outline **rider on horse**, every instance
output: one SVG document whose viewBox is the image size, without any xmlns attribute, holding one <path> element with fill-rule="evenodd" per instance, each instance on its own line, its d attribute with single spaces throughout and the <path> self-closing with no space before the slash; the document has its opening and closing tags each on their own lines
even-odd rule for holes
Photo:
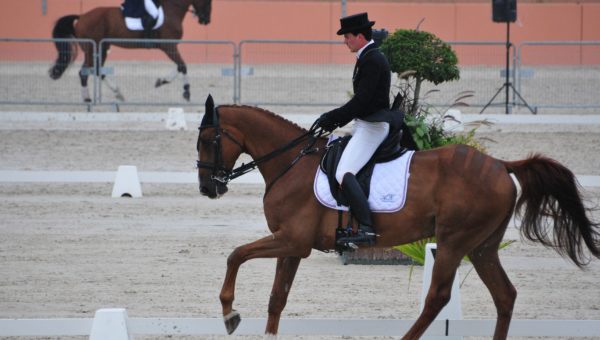
<svg viewBox="0 0 600 340">
<path fill-rule="evenodd" d="M 340 18 L 341 27 L 337 32 L 338 36 L 343 34 L 345 43 L 351 51 L 357 53 L 357 61 L 354 69 L 353 82 L 354 96 L 344 105 L 321 115 L 316 122 L 318 126 L 329 132 L 348 123 L 354 119 L 353 135 L 341 157 L 336 173 L 336 180 L 341 186 L 341 191 L 347 200 L 354 217 L 358 223 L 358 231 L 356 235 L 344 237 L 337 240 L 338 245 L 359 244 L 374 244 L 376 239 L 369 205 L 365 194 L 357 181 L 355 176 L 368 161 L 388 135 L 390 128 L 389 122 L 380 114 L 374 115 L 384 110 L 389 110 L 390 105 L 389 96 L 391 81 L 391 73 L 388 61 L 372 40 L 372 27 L 375 21 L 369 21 L 367 12 Z"/>
<path fill-rule="evenodd" d="M 123 11 L 124 17 L 135 18 L 140 18 L 145 37 L 150 37 L 151 31 L 153 30 L 157 23 L 159 15 L 160 0 L 125 0 L 121 7 Z"/>
</svg>

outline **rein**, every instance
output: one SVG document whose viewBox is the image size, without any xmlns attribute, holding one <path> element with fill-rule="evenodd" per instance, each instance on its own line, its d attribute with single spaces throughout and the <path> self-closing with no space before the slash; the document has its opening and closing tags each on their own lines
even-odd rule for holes
<svg viewBox="0 0 600 340">
<path fill-rule="evenodd" d="M 260 164 L 268 161 L 290 150 L 305 141 L 308 141 L 307 145 L 301 149 L 299 153 L 288 166 L 281 170 L 272 182 L 266 185 L 265 196 L 276 181 L 291 169 L 300 159 L 306 155 L 319 151 L 319 148 L 314 148 L 317 139 L 325 134 L 325 131 L 317 127 L 316 123 L 305 133 L 279 148 L 248 163 L 244 163 L 234 169 L 228 170 L 223 164 L 221 139 L 223 134 L 237 145 L 243 150 L 243 145 L 232 136 L 227 130 L 220 127 L 219 120 L 215 124 L 207 126 L 201 126 L 199 130 L 207 128 L 215 128 L 216 132 L 215 136 L 211 143 L 215 145 L 216 150 L 213 163 L 197 161 L 197 168 L 204 168 L 212 170 L 211 180 L 212 179 L 226 185 L 232 180 L 256 169 Z"/>
</svg>

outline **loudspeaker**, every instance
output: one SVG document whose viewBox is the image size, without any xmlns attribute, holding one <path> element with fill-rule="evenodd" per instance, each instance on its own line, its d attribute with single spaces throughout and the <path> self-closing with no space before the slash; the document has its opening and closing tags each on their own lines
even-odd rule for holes
<svg viewBox="0 0 600 340">
<path fill-rule="evenodd" d="M 492 0 L 492 18 L 494 22 L 516 22 L 517 13 L 516 0 Z"/>
</svg>

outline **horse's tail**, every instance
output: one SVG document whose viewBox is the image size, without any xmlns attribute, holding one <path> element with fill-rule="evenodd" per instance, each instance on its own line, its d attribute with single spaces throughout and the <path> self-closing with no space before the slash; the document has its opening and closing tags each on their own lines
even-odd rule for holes
<svg viewBox="0 0 600 340">
<path fill-rule="evenodd" d="M 522 187 L 522 192 L 516 203 L 516 212 L 522 218 L 521 233 L 524 237 L 532 241 L 537 241 L 546 246 L 554 249 L 563 256 L 568 256 L 579 268 L 590 263 L 591 257 L 585 254 L 584 243 L 593 257 L 600 258 L 600 236 L 599 223 L 592 222 L 587 215 L 592 209 L 584 206 L 578 183 L 574 175 L 569 169 L 552 159 L 536 154 L 524 160 L 511 162 L 503 162 L 509 172 L 514 173 Z M 522 209 L 525 204 L 525 209 L 523 214 Z"/>
<path fill-rule="evenodd" d="M 72 62 L 77 58 L 77 46 L 73 43 L 65 41 L 55 41 L 55 46 L 58 52 L 58 56 L 54 64 L 49 71 L 50 77 L 55 80 L 59 79 Z M 56 23 L 53 29 L 52 36 L 55 39 L 62 39 L 75 38 L 74 23 L 79 17 L 78 15 L 68 15 L 60 18 Z"/>
</svg>

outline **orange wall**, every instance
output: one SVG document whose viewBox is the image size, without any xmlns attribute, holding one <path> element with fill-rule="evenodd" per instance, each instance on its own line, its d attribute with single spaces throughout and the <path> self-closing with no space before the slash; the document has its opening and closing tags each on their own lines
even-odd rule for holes
<svg viewBox="0 0 600 340">
<path fill-rule="evenodd" d="M 228 40 L 236 42 L 246 39 L 336 40 L 341 40 L 334 32 L 338 29 L 341 10 L 339 2 L 308 1 L 213 0 L 212 23 L 208 26 L 200 26 L 192 15 L 187 15 L 184 24 L 184 40 Z M 420 29 L 430 31 L 446 41 L 496 41 L 501 42 L 505 40 L 506 25 L 492 22 L 491 3 L 396 3 L 372 1 L 351 2 L 347 6 L 347 14 L 368 11 L 371 19 L 377 21 L 375 28 L 386 28 L 391 32 L 399 28 L 414 28 L 423 19 Z M 511 40 L 515 44 L 525 41 L 561 41 L 600 40 L 600 3 L 518 3 L 517 22 L 511 25 Z M 118 6 L 123 0 L 47 0 L 47 15 L 42 15 L 41 0 L 23 0 L 19 1 L 2 1 L 0 13 L 0 37 L 39 38 L 50 38 L 54 22 L 63 15 L 82 13 L 99 6 Z"/>
</svg>

